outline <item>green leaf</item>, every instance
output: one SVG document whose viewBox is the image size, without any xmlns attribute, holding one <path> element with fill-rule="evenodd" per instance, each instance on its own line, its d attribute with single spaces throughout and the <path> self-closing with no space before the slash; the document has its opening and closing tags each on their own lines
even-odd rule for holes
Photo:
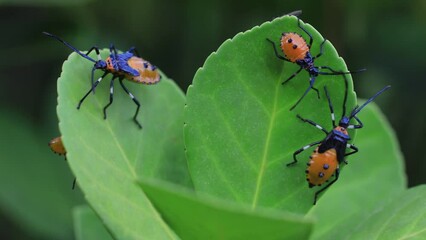
<svg viewBox="0 0 426 240">
<path fill-rule="evenodd" d="M 349 163 L 345 168 L 339 179 L 318 202 L 316 207 L 313 208 L 309 215 L 318 219 L 318 223 L 315 228 L 313 239 L 322 239 L 333 236 L 333 239 L 343 239 L 353 233 L 357 226 L 365 221 L 365 219 L 403 191 L 406 186 L 406 180 L 404 169 L 403 158 L 395 134 L 386 119 L 374 103 L 371 103 L 357 115 L 364 124 L 364 128 L 357 131 L 357 138 L 353 143 L 359 148 L 359 152 L 347 158 Z"/>
<path fill-rule="evenodd" d="M 312 228 L 312 220 L 298 215 L 287 212 L 273 211 L 262 209 L 251 210 L 248 206 L 243 206 L 221 200 L 202 194 L 198 194 L 178 186 L 157 181 L 145 179 L 141 179 L 139 182 L 145 192 L 164 218 L 182 239 L 219 239 L 223 240 L 230 239 L 234 240 L 241 239 L 248 240 L 252 239 L 255 240 L 260 239 L 264 240 L 277 239 L 308 239 Z"/>
<path fill-rule="evenodd" d="M 0 143 L 0 207 L 3 215 L 7 215 L 20 228 L 35 238 L 46 239 L 71 239 L 72 233 L 72 221 L 71 210 L 75 205 L 83 202 L 81 192 L 71 189 L 73 177 L 64 158 L 53 154 L 47 145 L 49 138 L 45 132 L 41 133 L 34 130 L 36 126 L 32 126 L 27 120 L 10 110 L 0 110 L 0 130 L 1 134 Z"/>
<path fill-rule="evenodd" d="M 300 68 L 296 64 L 282 61 L 275 56 L 273 48 L 266 38 L 272 39 L 278 47 L 282 32 L 297 32 L 306 38 L 306 34 L 298 28 L 296 17 L 284 16 L 243 33 L 239 33 L 231 40 L 225 41 L 220 48 L 207 59 L 203 67 L 196 73 L 193 84 L 188 90 L 185 114 L 185 142 L 189 167 L 196 190 L 230 200 L 251 205 L 252 209 L 259 206 L 290 210 L 303 213 L 312 207 L 314 189 L 308 189 L 304 171 L 306 166 L 304 161 L 292 167 L 286 167 L 286 163 L 292 162 L 292 153 L 306 145 L 324 138 L 323 133 L 314 127 L 310 126 L 296 118 L 296 113 L 315 121 L 329 130 L 332 128 L 328 106 L 323 87 L 327 86 L 335 106 L 336 116 L 340 116 L 342 111 L 341 107 L 344 95 L 344 81 L 342 76 L 318 76 L 315 85 L 321 92 L 321 100 L 317 99 L 315 91 L 310 92 L 294 111 L 289 111 L 290 107 L 300 98 L 309 85 L 309 77 L 306 71 L 302 72 L 284 86 L 280 84 Z M 318 66 L 329 66 L 337 70 L 347 71 L 345 63 L 337 54 L 331 43 L 327 41 L 324 46 L 324 54 L 314 62 Z M 316 56 L 323 38 L 312 26 L 302 24 L 313 36 L 312 54 Z M 348 75 L 349 83 L 348 110 L 354 106 L 355 100 L 351 77 Z M 307 155 L 303 155 L 300 159 L 307 159 Z"/>
<path fill-rule="evenodd" d="M 351 236 L 351 239 L 413 239 L 426 239 L 426 185 L 422 185 L 404 191 L 398 196 L 392 198 L 392 202 L 384 207 L 364 221 L 355 230 Z"/>
<path fill-rule="evenodd" d="M 58 83 L 59 101 L 58 111 L 60 122 L 60 128 L 71 167 L 77 178 L 77 183 L 82 189 L 88 201 L 118 239 L 137 239 L 143 236 L 149 239 L 176 239 L 176 236 L 163 221 L 144 194 L 135 183 L 135 179 L 140 176 L 154 177 L 188 186 L 191 186 L 190 180 L 185 162 L 182 127 L 183 123 L 183 108 L 185 99 L 183 94 L 176 84 L 163 75 L 161 82 L 151 86 L 125 82 L 130 91 L 141 102 L 141 110 L 138 118 L 144 128 L 140 130 L 132 119 L 135 112 L 136 106 L 131 99 L 121 88 L 117 82 L 114 94 L 114 101 L 107 111 L 108 117 L 104 121 L 102 109 L 109 101 L 109 84 L 111 77 L 107 77 L 98 87 L 95 95 L 91 94 L 82 105 L 80 110 L 76 109 L 77 104 L 82 97 L 90 88 L 90 71 L 94 64 L 82 58 L 76 54 L 72 54 L 64 64 L 63 71 Z M 105 60 L 108 50 L 103 50 L 101 55 Z M 100 76 L 99 72 L 96 77 Z"/>
<path fill-rule="evenodd" d="M 109 232 L 103 224 L 101 220 L 96 214 L 89 206 L 84 205 L 80 206 L 74 208 L 73 212 L 74 218 L 74 222 L 75 236 L 77 240 L 90 240 L 94 239 L 111 240 L 113 239 Z"/>
</svg>

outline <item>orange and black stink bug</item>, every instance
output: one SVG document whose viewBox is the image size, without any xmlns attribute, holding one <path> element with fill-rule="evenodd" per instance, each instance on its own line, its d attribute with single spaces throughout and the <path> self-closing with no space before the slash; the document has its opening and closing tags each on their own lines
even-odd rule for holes
<svg viewBox="0 0 426 240">
<path fill-rule="evenodd" d="M 154 84 L 160 81 L 161 76 L 156 67 L 147 61 L 139 57 L 138 53 L 134 47 L 123 53 L 118 53 L 114 46 L 111 43 L 109 57 L 104 60 L 101 59 L 99 48 L 95 46 L 93 47 L 85 54 L 81 52 L 77 49 L 57 36 L 43 31 L 44 34 L 61 42 L 78 54 L 88 60 L 94 62 L 94 65 L 92 69 L 91 80 L 92 84 L 91 88 L 78 103 L 77 109 L 80 109 L 81 105 L 88 95 L 95 90 L 97 86 L 106 75 L 110 73 L 113 75 L 110 85 L 110 100 L 103 110 L 105 120 L 106 118 L 106 111 L 113 101 L 113 81 L 118 78 L 120 84 L 123 89 L 131 98 L 137 106 L 136 112 L 133 118 L 138 127 L 142 129 L 142 125 L 138 122 L 137 117 L 139 112 L 140 104 L 133 94 L 127 89 L 123 83 L 124 79 L 143 84 Z M 106 72 L 94 83 L 94 73 L 97 68 Z M 99 60 L 95 60 L 87 55 L 94 50 L 96 53 Z"/>
<path fill-rule="evenodd" d="M 318 75 L 341 75 L 364 71 L 365 69 L 360 70 L 352 72 L 343 72 L 337 71 L 328 66 L 315 66 L 314 63 L 315 59 L 319 58 L 323 53 L 323 47 L 326 40 L 325 38 L 320 45 L 320 52 L 316 56 L 312 56 L 310 51 L 313 41 L 313 37 L 306 29 L 302 27 L 300 23 L 300 19 L 298 17 L 298 27 L 309 36 L 309 45 L 302 36 L 297 33 L 293 32 L 284 32 L 281 37 L 280 42 L 281 49 L 285 56 L 281 56 L 278 52 L 275 44 L 271 39 L 267 39 L 273 46 L 276 57 L 282 60 L 290 62 L 295 63 L 301 67 L 286 80 L 282 83 L 283 85 L 287 83 L 304 69 L 309 73 L 310 79 L 310 85 L 305 91 L 301 98 L 290 108 L 290 112 L 298 105 L 311 89 L 316 91 L 319 99 L 319 91 L 314 86 L 315 80 Z M 327 70 L 331 72 L 324 72 L 320 70 Z"/>
<path fill-rule="evenodd" d="M 286 165 L 289 166 L 296 164 L 298 160 L 297 160 L 296 156 L 305 150 L 313 146 L 319 145 L 318 146 L 310 157 L 310 161 L 307 163 L 308 167 L 306 171 L 309 187 L 320 186 L 329 180 L 334 174 L 335 178 L 330 183 L 315 193 L 314 204 L 315 205 L 319 194 L 337 181 L 340 173 L 339 166 L 342 162 L 347 163 L 344 158 L 349 155 L 356 153 L 359 149 L 357 147 L 349 143 L 350 137 L 348 134 L 347 129 L 358 129 L 363 127 L 362 123 L 356 115 L 369 103 L 385 91 L 391 87 L 389 86 L 385 87 L 369 99 L 362 105 L 353 109 L 350 114 L 349 117 L 345 116 L 347 95 L 348 91 L 348 84 L 345 76 L 345 80 L 346 85 L 342 116 L 338 125 L 336 125 L 334 112 L 330 97 L 326 87 L 323 87 L 327 97 L 332 119 L 333 130 L 329 132 L 318 124 L 310 120 L 305 119 L 298 115 L 296 116 L 301 120 L 314 126 L 325 133 L 326 135 L 325 139 L 309 144 L 294 152 L 293 157 L 294 161 Z M 356 120 L 357 124 L 351 124 L 350 121 L 352 118 Z M 353 151 L 346 153 L 346 148 L 352 149 Z"/>
</svg>

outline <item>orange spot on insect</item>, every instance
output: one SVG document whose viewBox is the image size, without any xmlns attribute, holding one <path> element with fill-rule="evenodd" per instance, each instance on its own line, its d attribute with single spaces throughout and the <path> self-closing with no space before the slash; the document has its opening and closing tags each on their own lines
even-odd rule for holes
<svg viewBox="0 0 426 240">
<path fill-rule="evenodd" d="M 303 60 L 310 49 L 306 42 L 299 34 L 295 33 L 283 33 L 283 34 L 281 38 L 281 48 L 287 59 L 291 61 L 291 62 L 295 62 L 298 60 Z"/>
<path fill-rule="evenodd" d="M 312 153 L 312 159 L 310 162 L 310 166 L 306 169 L 308 170 L 307 175 L 307 179 L 309 179 L 309 185 L 318 186 L 322 184 L 328 180 L 334 173 L 338 167 L 338 162 L 336 154 L 336 150 L 333 148 L 328 150 L 323 153 Z M 315 150 L 318 151 L 318 148 Z"/>
<path fill-rule="evenodd" d="M 126 75 L 126 78 L 138 83 L 147 84 L 154 84 L 160 81 L 161 77 L 156 67 L 155 68 L 152 64 L 145 60 L 141 58 L 137 57 L 132 57 L 128 60 L 127 64 L 132 68 L 138 71 L 139 72 L 139 76 L 134 76 Z"/>
<path fill-rule="evenodd" d="M 62 141 L 61 137 L 56 137 L 51 140 L 48 145 L 54 153 L 56 153 L 60 155 L 64 155 L 66 154 L 66 150 L 62 142 Z"/>
<path fill-rule="evenodd" d="M 347 129 L 343 127 L 339 126 L 338 125 L 335 129 L 334 127 L 334 130 L 338 131 L 346 135 L 348 135 Z"/>
</svg>

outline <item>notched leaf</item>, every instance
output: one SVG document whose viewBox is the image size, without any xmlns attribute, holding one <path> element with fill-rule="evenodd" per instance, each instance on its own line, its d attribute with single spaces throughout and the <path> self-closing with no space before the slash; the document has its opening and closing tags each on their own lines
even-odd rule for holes
<svg viewBox="0 0 426 240">
<path fill-rule="evenodd" d="M 321 91 L 321 99 L 317 98 L 315 91 L 311 91 L 294 111 L 290 112 L 289 108 L 297 101 L 309 85 L 309 74 L 304 70 L 284 86 L 280 84 L 300 68 L 296 64 L 280 60 L 275 56 L 273 48 L 267 38 L 272 39 L 278 47 L 282 32 L 297 32 L 307 39 L 307 35 L 298 27 L 296 18 L 292 16 L 284 16 L 256 27 L 246 32 L 237 34 L 233 39 L 225 41 L 216 52 L 209 56 L 203 67 L 197 71 L 193 84 L 188 90 L 185 112 L 185 142 L 189 167 L 196 190 L 230 200 L 251 205 L 252 208 L 267 207 L 290 210 L 303 213 L 312 207 L 314 193 L 317 189 L 309 190 L 305 177 L 306 163 L 311 152 L 299 155 L 300 162 L 292 167 L 286 167 L 286 163 L 292 162 L 292 154 L 298 149 L 310 143 L 325 138 L 324 134 L 314 127 L 302 122 L 296 118 L 296 113 L 314 121 L 331 131 L 330 113 L 323 88 L 326 84 L 335 107 L 336 116 L 341 116 L 345 85 L 343 76 L 318 76 L 314 86 Z M 314 62 L 318 66 L 329 66 L 336 70 L 347 71 L 344 61 L 337 54 L 331 43 L 327 41 L 324 46 L 324 54 Z M 314 28 L 307 24 L 302 25 L 312 34 L 314 41 L 311 49 L 313 56 L 317 54 L 323 38 Z M 349 92 L 347 110 L 355 106 L 355 97 L 351 78 L 349 75 Z"/>
<path fill-rule="evenodd" d="M 103 119 L 103 109 L 109 101 L 110 77 L 106 77 L 99 85 L 96 90 L 96 94 L 89 95 L 79 110 L 75 108 L 82 97 L 90 88 L 90 74 L 93 63 L 73 53 L 64 64 L 63 71 L 58 83 L 59 100 L 58 111 L 61 132 L 66 149 L 68 161 L 77 178 L 78 185 L 82 190 L 90 204 L 117 238 L 130 238 L 137 239 L 141 236 L 152 239 L 174 239 L 178 238 L 161 218 L 144 194 L 133 182 L 138 176 L 147 176 L 175 182 L 190 187 L 191 183 L 186 167 L 185 160 L 182 129 L 183 117 L 184 95 L 174 82 L 163 75 L 162 80 L 156 85 L 142 85 L 127 81 L 125 85 L 141 104 L 139 119 L 144 128 L 140 130 L 132 120 L 136 107 L 129 95 L 122 91 L 118 82 L 114 94 L 114 101 L 107 111 L 107 119 Z M 104 59 L 108 54 L 108 50 L 103 50 L 101 54 Z M 96 74 L 96 79 L 100 77 L 101 71 Z"/>
</svg>

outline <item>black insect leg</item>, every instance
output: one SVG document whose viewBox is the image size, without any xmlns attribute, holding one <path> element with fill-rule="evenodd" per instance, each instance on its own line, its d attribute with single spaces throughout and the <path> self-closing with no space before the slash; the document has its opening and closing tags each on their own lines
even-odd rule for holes
<svg viewBox="0 0 426 240">
<path fill-rule="evenodd" d="M 357 116 L 353 116 L 353 118 L 355 118 L 358 123 L 358 125 L 354 124 L 356 125 L 350 125 L 349 124 L 348 129 L 358 129 L 363 127 L 363 124 Z"/>
<path fill-rule="evenodd" d="M 105 120 L 107 117 L 106 111 L 109 106 L 113 103 L 114 86 L 114 81 L 116 78 L 115 76 L 111 79 L 110 84 L 110 99 L 108 104 L 103 108 L 104 118 Z"/>
<path fill-rule="evenodd" d="M 341 71 L 337 71 L 328 66 L 319 66 L 318 69 L 326 69 L 330 71 L 331 72 L 318 72 L 319 75 L 337 75 L 352 74 L 362 72 L 366 70 L 367 69 L 361 69 L 354 71 L 343 72 Z"/>
<path fill-rule="evenodd" d="M 94 49 L 97 55 L 98 61 L 101 60 L 102 60 L 100 54 L 99 48 L 96 46 L 92 46 L 94 47 L 90 48 L 86 54 L 87 55 L 89 55 Z M 91 80 L 92 92 L 95 93 L 95 88 L 93 88 L 94 84 L 94 73 L 96 69 L 96 67 L 93 67 L 91 74 Z"/>
<path fill-rule="evenodd" d="M 72 185 L 72 190 L 76 189 L 75 188 L 76 182 L 76 178 L 74 178 Z"/>
<path fill-rule="evenodd" d="M 323 127 L 316 123 L 311 120 L 302 118 L 300 115 L 297 115 L 298 118 L 304 122 L 311 124 L 313 126 L 314 126 L 322 131 L 327 135 L 328 135 L 328 133 Z"/>
<path fill-rule="evenodd" d="M 295 159 L 291 162 L 287 164 L 286 165 L 286 166 L 290 166 L 296 164 L 298 161 L 296 157 L 299 154 L 305 150 L 313 146 L 320 144 L 323 141 L 319 141 L 312 143 L 303 147 L 299 149 L 293 153 L 293 159 Z"/>
<path fill-rule="evenodd" d="M 86 98 L 92 91 L 92 89 L 94 90 L 97 86 L 108 73 L 107 72 L 103 74 L 94 84 L 91 88 L 83 97 L 79 102 L 77 106 L 77 109 L 80 109 L 81 105 Z"/>
<path fill-rule="evenodd" d="M 314 88 L 313 86 L 315 82 L 315 78 L 313 76 L 310 80 L 310 85 L 306 90 L 302 96 L 290 109 L 291 112 L 297 105 L 298 105 L 311 89 L 315 90 L 317 93 L 319 99 L 319 96 L 320 98 L 319 93 L 318 89 Z"/>
<path fill-rule="evenodd" d="M 330 97 L 327 90 L 326 86 L 324 86 L 324 90 L 328 101 L 329 107 L 331 114 L 332 123 L 334 128 L 336 127 L 335 120 L 335 116 L 334 111 Z"/>
<path fill-rule="evenodd" d="M 89 55 L 94 49 L 97 55 L 98 60 L 101 60 L 100 52 L 98 47 L 96 46 L 94 46 L 88 50 L 86 54 L 87 55 Z"/>
<path fill-rule="evenodd" d="M 346 153 L 345 154 L 344 156 L 348 156 L 358 152 L 360 150 L 355 146 L 353 145 L 348 143 L 346 147 L 351 149 L 354 151 Z"/>
<path fill-rule="evenodd" d="M 317 57 L 318 59 L 321 55 L 322 57 L 323 51 L 323 47 L 326 41 L 327 41 L 324 37 L 324 39 L 320 46 L 320 51 L 317 55 L 312 58 L 314 61 Z"/>
<path fill-rule="evenodd" d="M 313 42 L 313 38 L 311 34 L 304 28 L 301 26 L 300 20 L 298 17 L 298 27 L 304 31 L 309 37 L 310 39 L 309 43 L 309 47 L 311 47 Z"/>
<path fill-rule="evenodd" d="M 276 48 L 276 47 L 275 43 L 271 40 L 267 38 L 266 40 L 270 42 L 272 45 L 274 49 L 274 52 L 277 58 L 278 58 L 285 61 L 291 62 L 290 60 L 280 55 L 279 54 Z"/>
<path fill-rule="evenodd" d="M 282 85 L 286 84 L 288 82 L 293 78 L 300 73 L 303 68 L 304 67 L 300 67 L 299 69 L 286 80 L 282 83 Z"/>
<path fill-rule="evenodd" d="M 140 58 L 140 55 L 135 47 L 132 47 L 127 51 L 133 53 L 135 55 Z"/>
<path fill-rule="evenodd" d="M 139 102 L 135 97 L 125 86 L 123 82 L 124 79 L 122 78 L 119 79 L 120 84 L 125 92 L 128 94 L 137 106 L 137 108 L 134 116 L 133 119 L 140 129 L 142 129 L 142 126 L 137 119 L 137 118 L 139 111 L 140 107 L 140 103 Z"/>
<path fill-rule="evenodd" d="M 333 184 L 338 180 L 340 171 L 339 168 L 337 168 L 335 174 L 335 179 L 332 181 L 327 185 L 326 186 L 315 193 L 314 201 L 313 205 L 316 205 L 317 199 L 320 193 L 322 192 Z"/>
<path fill-rule="evenodd" d="M 110 46 L 110 51 L 113 55 L 114 54 L 115 59 L 117 59 L 117 55 L 118 55 L 117 51 L 114 45 L 114 44 L 111 43 Z"/>
</svg>

